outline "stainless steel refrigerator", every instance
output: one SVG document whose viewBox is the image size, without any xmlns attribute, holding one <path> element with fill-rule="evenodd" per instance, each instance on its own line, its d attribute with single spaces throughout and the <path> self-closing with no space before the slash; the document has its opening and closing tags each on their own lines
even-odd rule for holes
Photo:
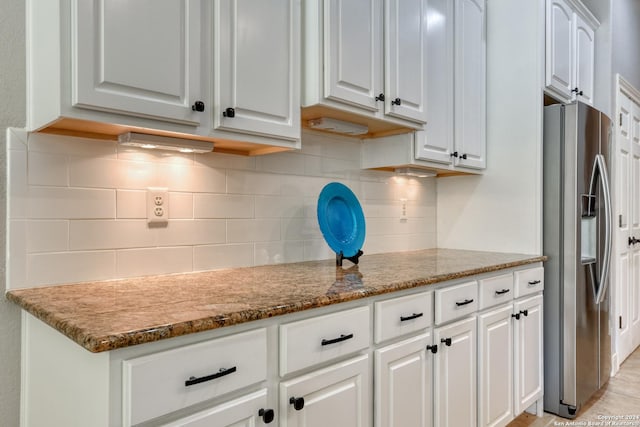
<svg viewBox="0 0 640 427">
<path fill-rule="evenodd" d="M 610 155 L 611 123 L 608 117 L 592 107 L 579 103 L 546 106 L 544 110 L 543 239 L 543 252 L 549 258 L 545 266 L 544 317 L 544 410 L 568 418 L 574 418 L 581 408 L 609 379 L 611 366 L 611 341 L 609 323 L 610 300 L 608 291 L 612 234 L 612 216 L 608 169 Z"/>
</svg>

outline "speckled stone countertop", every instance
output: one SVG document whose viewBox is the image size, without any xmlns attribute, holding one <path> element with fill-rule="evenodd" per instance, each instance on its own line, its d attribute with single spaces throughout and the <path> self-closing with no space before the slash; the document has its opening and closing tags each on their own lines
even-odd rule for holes
<svg viewBox="0 0 640 427">
<path fill-rule="evenodd" d="M 275 316 L 444 281 L 547 260 L 545 256 L 439 249 L 419 251 L 364 255 L 356 267 L 346 260 L 343 267 L 336 267 L 335 260 L 316 261 L 255 267 L 63 285 L 9 291 L 6 295 L 8 299 L 70 338 L 91 352 L 100 352 Z"/>
</svg>

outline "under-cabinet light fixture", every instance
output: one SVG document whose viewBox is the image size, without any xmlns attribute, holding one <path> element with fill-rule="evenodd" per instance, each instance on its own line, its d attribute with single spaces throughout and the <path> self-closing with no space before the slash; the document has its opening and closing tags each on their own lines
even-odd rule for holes
<svg viewBox="0 0 640 427">
<path fill-rule="evenodd" d="M 131 146 L 150 149 L 156 149 L 176 151 L 184 153 L 204 153 L 213 151 L 214 145 L 212 142 L 155 135 L 132 132 L 128 132 L 118 136 L 118 144 L 126 146 Z"/>
<path fill-rule="evenodd" d="M 368 133 L 368 126 L 330 118 L 321 117 L 319 118 L 308 120 L 308 126 L 313 129 L 317 129 L 351 135 L 360 135 Z"/>
<path fill-rule="evenodd" d="M 402 176 L 408 176 L 420 178 L 434 177 L 437 176 L 437 172 L 433 171 L 434 170 L 415 168 L 406 167 L 404 168 L 396 168 L 395 171 L 396 174 Z"/>
</svg>

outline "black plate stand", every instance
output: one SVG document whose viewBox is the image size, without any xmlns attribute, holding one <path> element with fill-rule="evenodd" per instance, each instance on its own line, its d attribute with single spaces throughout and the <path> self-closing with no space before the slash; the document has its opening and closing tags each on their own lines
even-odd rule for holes
<svg viewBox="0 0 640 427">
<path fill-rule="evenodd" d="M 364 254 L 361 250 L 357 250 L 359 251 L 354 255 L 350 257 L 345 257 L 342 252 L 336 253 L 336 264 L 337 266 L 341 266 L 343 265 L 343 261 L 344 259 L 348 260 L 357 265 L 359 261 L 359 257 Z"/>
</svg>

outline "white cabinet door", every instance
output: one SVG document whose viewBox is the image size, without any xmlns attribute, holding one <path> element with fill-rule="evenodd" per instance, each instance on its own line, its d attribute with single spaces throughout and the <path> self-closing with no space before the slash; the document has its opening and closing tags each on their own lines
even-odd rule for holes
<svg viewBox="0 0 640 427">
<path fill-rule="evenodd" d="M 370 423 L 371 404 L 370 399 L 370 373 L 369 360 L 367 354 L 354 359 L 348 360 L 294 379 L 281 383 L 280 388 L 280 425 L 284 427 L 320 427 L 333 426 L 368 427 Z"/>
<path fill-rule="evenodd" d="M 115 0 L 101 0 L 91 1 L 75 0 L 73 4 L 72 27 L 73 52 L 72 57 L 72 106 L 122 113 L 135 116 L 155 118 L 197 126 L 200 122 L 203 113 L 192 110 L 192 105 L 197 101 L 206 99 L 201 91 L 200 36 L 201 4 L 199 0 L 141 0 L 125 3 Z"/>
<path fill-rule="evenodd" d="M 424 18 L 427 10 L 427 0 L 385 0 L 385 11 L 384 15 L 385 25 L 385 46 L 384 50 L 385 76 L 385 114 L 407 119 L 426 124 L 427 119 L 426 98 L 427 22 Z"/>
<path fill-rule="evenodd" d="M 505 426 L 514 418 L 513 407 L 513 323 L 512 319 L 513 307 L 511 303 L 500 308 L 478 315 L 478 376 L 479 382 L 478 393 L 478 420 L 479 426 Z"/>
<path fill-rule="evenodd" d="M 515 323 L 514 344 L 514 363 L 515 373 L 514 378 L 515 400 L 514 410 L 516 414 L 520 414 L 539 399 L 543 393 L 543 295 L 538 295 L 531 298 L 515 301 L 514 306 L 514 313 L 520 313 L 520 317 Z"/>
<path fill-rule="evenodd" d="M 458 0 L 455 5 L 455 137 L 456 165 L 474 168 L 484 168 L 486 164 L 486 143 L 485 139 L 486 117 L 486 49 L 484 0 Z"/>
<path fill-rule="evenodd" d="M 427 29 L 428 33 L 427 44 L 427 71 L 426 75 L 427 87 L 427 101 L 428 121 L 423 132 L 416 132 L 415 149 L 415 155 L 416 159 L 432 161 L 447 164 L 452 164 L 454 119 L 453 104 L 454 82 L 453 46 L 454 34 L 454 2 L 447 0 L 429 0 L 427 15 Z"/>
<path fill-rule="evenodd" d="M 262 389 L 260 391 L 238 398 L 171 423 L 164 425 L 164 427 L 253 427 L 264 424 L 269 418 L 263 419 L 262 416 L 269 410 L 267 407 L 267 389 Z"/>
<path fill-rule="evenodd" d="M 214 2 L 213 93 L 214 97 L 213 116 L 214 129 L 233 131 L 293 140 L 299 139 L 300 128 L 299 95 L 300 58 L 299 54 L 300 24 L 299 0 L 275 0 L 267 2 L 260 0 L 221 0 Z"/>
<path fill-rule="evenodd" d="M 375 427 L 396 427 L 419 426 L 426 427 L 432 425 L 432 360 L 435 355 L 426 346 L 431 344 L 431 333 L 427 332 L 407 340 L 383 348 L 375 352 Z"/>
<path fill-rule="evenodd" d="M 574 93 L 578 100 L 591 104 L 593 103 L 594 85 L 595 49 L 595 35 L 594 31 L 579 15 L 574 14 L 574 44 L 575 66 Z"/>
<path fill-rule="evenodd" d="M 382 89 L 382 0 L 324 0 L 324 48 L 325 98 L 347 103 L 376 113 L 382 106 L 376 99 Z"/>
<path fill-rule="evenodd" d="M 477 348 L 476 337 L 476 320 L 475 316 L 434 330 L 434 341 L 438 346 L 438 351 L 435 358 L 434 365 L 434 425 L 441 427 L 477 426 L 477 401 L 476 352 Z"/>
<path fill-rule="evenodd" d="M 546 23 L 546 86 L 564 98 L 570 100 L 572 96 L 574 74 L 572 54 L 573 34 L 573 11 L 568 5 L 565 0 L 547 0 Z"/>
</svg>

